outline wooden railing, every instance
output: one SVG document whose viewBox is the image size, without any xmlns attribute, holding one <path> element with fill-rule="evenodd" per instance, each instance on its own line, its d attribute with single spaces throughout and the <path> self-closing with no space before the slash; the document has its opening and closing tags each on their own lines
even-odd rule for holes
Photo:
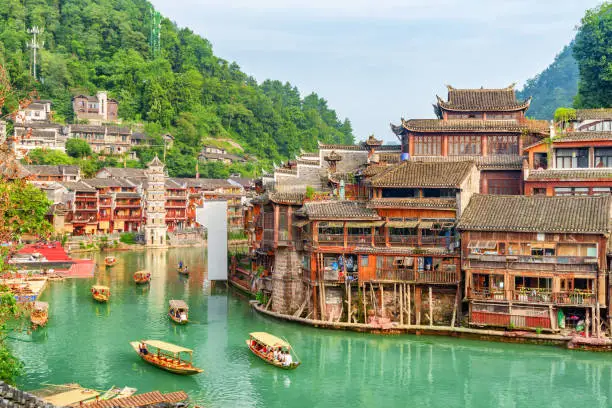
<svg viewBox="0 0 612 408">
<path fill-rule="evenodd" d="M 344 243 L 344 235 L 342 234 L 319 234 L 318 238 L 318 242 L 321 244 L 327 244 L 325 243 L 334 244 L 338 244 L 343 245 Z"/>
<path fill-rule="evenodd" d="M 591 257 L 564 257 L 542 256 L 498 255 L 479 255 L 469 254 L 467 258 L 469 262 L 469 267 L 475 269 L 503 269 L 526 270 L 540 271 L 561 272 L 597 272 L 598 268 L 597 258 Z"/>
<path fill-rule="evenodd" d="M 458 272 L 454 267 L 447 267 L 440 270 L 428 270 L 416 271 L 412 269 L 396 268 L 377 268 L 376 273 L 376 280 L 386 280 L 401 281 L 421 283 L 457 283 L 460 279 Z"/>
<path fill-rule="evenodd" d="M 353 235 L 349 234 L 347 237 L 347 242 L 350 244 L 356 244 L 371 245 L 372 239 L 372 235 Z"/>
<path fill-rule="evenodd" d="M 391 246 L 409 246 L 413 247 L 418 245 L 418 237 L 415 235 L 389 235 L 389 242 Z"/>
<path fill-rule="evenodd" d="M 552 304 L 575 305 L 592 305 L 596 303 L 596 295 L 594 291 L 582 290 L 578 290 L 562 292 L 554 292 L 548 289 L 528 288 L 517 290 L 487 289 L 489 288 L 478 289 L 468 288 L 468 298 L 480 300 L 512 301 L 526 303 Z M 509 299 L 506 298 L 507 291 Z"/>
</svg>

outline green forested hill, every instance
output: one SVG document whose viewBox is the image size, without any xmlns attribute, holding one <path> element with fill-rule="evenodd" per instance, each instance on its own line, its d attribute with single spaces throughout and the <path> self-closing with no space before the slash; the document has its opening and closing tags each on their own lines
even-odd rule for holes
<svg viewBox="0 0 612 408">
<path fill-rule="evenodd" d="M 161 41 L 161 55 L 153 60 L 149 47 L 151 16 L 150 4 L 145 0 L 0 0 L 0 63 L 6 67 L 15 89 L 37 88 L 40 97 L 53 99 L 57 119 L 72 121 L 71 96 L 77 93 L 94 93 L 98 90 L 105 90 L 120 103 L 119 116 L 129 122 L 145 122 L 147 131 L 154 136 L 169 130 L 176 138 L 176 146 L 169 154 L 168 164 L 173 175 L 190 176 L 195 172 L 196 155 L 204 138 L 230 138 L 241 144 L 247 153 L 259 159 L 258 166 L 292 157 L 301 149 L 315 149 L 317 140 L 332 143 L 352 143 L 354 139 L 350 122 L 339 120 L 334 110 L 328 108 L 326 101 L 313 93 L 301 99 L 298 89 L 287 83 L 269 80 L 259 83 L 241 71 L 239 66 L 215 56 L 208 41 L 185 28 L 179 28 L 169 20 L 162 18 Z M 30 53 L 25 45 L 30 37 L 26 30 L 35 25 L 44 28 L 44 46 L 40 58 L 40 83 L 34 84 L 29 73 Z M 143 160 L 153 153 L 148 151 L 143 153 Z"/>
<path fill-rule="evenodd" d="M 553 119 L 555 110 L 559 107 L 572 107 L 575 95 L 577 94 L 579 77 L 578 66 L 572 54 L 573 50 L 573 43 L 564 48 L 556 57 L 552 64 L 539 74 L 527 81 L 524 87 L 518 94 L 519 98 L 526 98 L 532 95 L 533 99 L 530 108 L 527 113 L 531 117 L 538 119 Z"/>
</svg>

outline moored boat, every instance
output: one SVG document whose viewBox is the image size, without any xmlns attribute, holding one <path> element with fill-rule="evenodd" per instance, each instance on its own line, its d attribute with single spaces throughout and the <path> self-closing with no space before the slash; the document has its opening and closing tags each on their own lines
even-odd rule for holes
<svg viewBox="0 0 612 408">
<path fill-rule="evenodd" d="M 91 289 L 93 299 L 99 302 L 104 303 L 108 301 L 110 297 L 110 288 L 106 286 L 98 285 L 94 285 Z"/>
<path fill-rule="evenodd" d="M 151 274 L 148 271 L 144 270 L 134 272 L 133 279 L 136 284 L 144 284 L 149 283 L 151 278 Z"/>
<path fill-rule="evenodd" d="M 118 262 L 116 258 L 112 256 L 107 256 L 104 261 L 106 267 L 111 267 L 115 266 L 117 262 Z"/>
<path fill-rule="evenodd" d="M 187 324 L 188 320 L 188 312 L 189 308 L 187 304 L 182 300 L 169 300 L 169 308 L 168 315 L 175 323 L 180 324 Z"/>
<path fill-rule="evenodd" d="M 48 320 L 48 302 L 35 301 L 33 307 L 30 317 L 31 323 L 32 321 L 33 328 L 41 327 L 45 326 Z"/>
<path fill-rule="evenodd" d="M 249 348 L 255 355 L 259 357 L 267 363 L 286 370 L 292 370 L 296 368 L 300 365 L 300 361 L 292 361 L 288 364 L 285 363 L 273 357 L 274 350 L 282 351 L 290 354 L 292 351 L 291 345 L 287 342 L 275 336 L 265 332 L 252 332 L 246 343 Z"/>
<path fill-rule="evenodd" d="M 157 340 L 144 340 L 140 342 L 131 342 L 129 343 L 144 361 L 157 367 L 170 372 L 181 375 L 191 375 L 203 372 L 203 370 L 192 365 L 192 357 L 193 351 L 183 347 Z M 182 359 L 180 355 L 187 354 L 189 359 Z"/>
</svg>

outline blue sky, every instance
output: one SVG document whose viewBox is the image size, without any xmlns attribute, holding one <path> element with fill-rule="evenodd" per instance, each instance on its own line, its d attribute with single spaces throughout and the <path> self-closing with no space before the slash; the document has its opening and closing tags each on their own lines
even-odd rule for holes
<svg viewBox="0 0 612 408">
<path fill-rule="evenodd" d="M 269 78 L 292 82 L 305 95 L 313 91 L 324 97 L 341 118 L 348 117 L 352 122 L 356 139 L 364 139 L 371 133 L 387 141 L 396 140 L 389 128 L 389 122 L 398 123 L 401 118 L 431 118 L 436 94 L 446 98 L 446 83 L 458 87 L 504 87 L 514 82 L 520 85 L 550 64 L 556 54 L 574 37 L 575 29 L 586 9 L 601 4 L 598 0 L 292 0 L 151 0 L 157 9 L 180 26 L 186 26 L 211 41 L 216 56 L 238 63 L 244 71 L 259 81 Z"/>
</svg>

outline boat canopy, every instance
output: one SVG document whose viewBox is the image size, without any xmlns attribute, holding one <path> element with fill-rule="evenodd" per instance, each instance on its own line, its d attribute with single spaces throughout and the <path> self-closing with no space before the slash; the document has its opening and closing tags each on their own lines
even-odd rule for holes
<svg viewBox="0 0 612 408">
<path fill-rule="evenodd" d="M 265 332 L 254 332 L 249 335 L 258 342 L 271 347 L 279 347 L 290 348 L 289 343 L 275 336 Z"/>
<path fill-rule="evenodd" d="M 148 273 L 149 272 L 145 270 L 142 270 L 135 272 L 134 275 L 141 276 L 146 276 Z"/>
<path fill-rule="evenodd" d="M 109 287 L 100 285 L 96 285 L 92 286 L 93 291 L 94 290 L 101 291 L 109 291 Z"/>
<path fill-rule="evenodd" d="M 185 301 L 181 300 L 170 300 L 169 303 L 170 308 L 175 309 L 183 309 L 188 310 L 189 308 Z"/>
<path fill-rule="evenodd" d="M 48 302 L 36 301 L 34 303 L 34 310 L 39 311 L 47 311 L 49 307 Z"/>
<path fill-rule="evenodd" d="M 142 342 L 149 346 L 150 346 L 176 354 L 183 352 L 192 353 L 191 349 L 186 348 L 169 343 L 157 340 L 144 340 Z"/>
</svg>

